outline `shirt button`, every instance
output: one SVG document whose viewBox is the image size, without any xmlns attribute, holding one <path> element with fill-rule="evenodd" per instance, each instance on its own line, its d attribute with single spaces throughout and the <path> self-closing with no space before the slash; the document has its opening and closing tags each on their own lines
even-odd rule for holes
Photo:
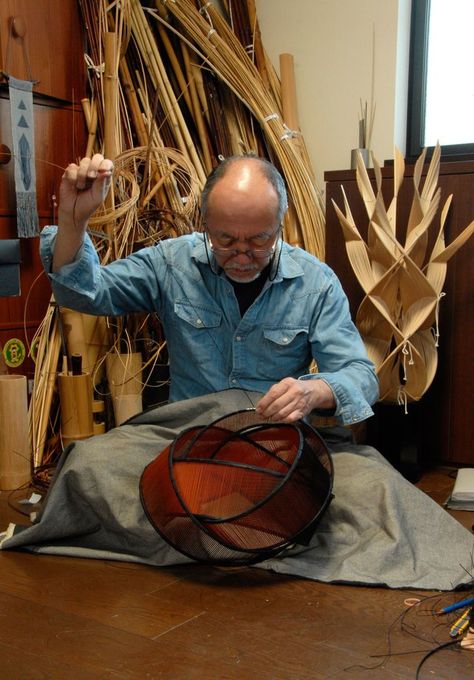
<svg viewBox="0 0 474 680">
<path fill-rule="evenodd" d="M 241 336 L 236 336 L 236 341 L 240 342 L 241 340 Z"/>
<path fill-rule="evenodd" d="M 231 380 L 232 384 L 237 384 L 237 380 L 235 378 Z"/>
<path fill-rule="evenodd" d="M 287 337 L 283 337 L 282 340 L 282 342 L 286 344 L 287 343 L 289 342 L 289 338 Z"/>
<path fill-rule="evenodd" d="M 196 321 L 197 325 L 201 326 L 203 322 L 202 321 L 199 317 L 197 320 L 196 318 Z"/>
</svg>

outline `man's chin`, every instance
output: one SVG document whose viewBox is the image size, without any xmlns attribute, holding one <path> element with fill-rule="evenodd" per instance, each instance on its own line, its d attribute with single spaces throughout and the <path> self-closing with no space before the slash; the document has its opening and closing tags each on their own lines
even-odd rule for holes
<svg viewBox="0 0 474 680">
<path fill-rule="evenodd" d="M 226 276 L 233 281 L 239 283 L 249 283 L 257 279 L 261 273 L 260 270 L 247 270 L 229 269 L 225 269 Z"/>
</svg>

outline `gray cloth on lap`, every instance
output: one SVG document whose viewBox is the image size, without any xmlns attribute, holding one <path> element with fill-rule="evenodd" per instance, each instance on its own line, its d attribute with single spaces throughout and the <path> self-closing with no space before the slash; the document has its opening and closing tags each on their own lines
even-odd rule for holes
<svg viewBox="0 0 474 680">
<path fill-rule="evenodd" d="M 322 581 L 430 589 L 450 590 L 471 580 L 473 536 L 436 503 L 406 480 L 372 447 L 342 443 L 333 447 L 334 479 L 334 498 L 320 522 L 309 547 L 298 547 L 257 565 L 262 568 Z M 227 413 L 250 407 L 259 397 L 240 390 L 230 390 L 174 403 L 145 412 L 106 434 L 76 443 L 64 453 L 36 524 L 30 527 L 10 526 L 1 549 L 24 549 L 32 552 L 131 561 L 160 566 L 192 562 L 165 543 L 147 520 L 139 498 L 139 480 L 145 466 L 185 428 L 206 424 Z"/>
</svg>

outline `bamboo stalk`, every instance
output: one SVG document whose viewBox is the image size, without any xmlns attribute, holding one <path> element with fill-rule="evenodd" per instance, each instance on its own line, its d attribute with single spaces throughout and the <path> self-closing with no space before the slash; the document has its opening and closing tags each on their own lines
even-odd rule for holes
<svg viewBox="0 0 474 680">
<path fill-rule="evenodd" d="M 117 54 L 116 34 L 111 32 L 107 32 L 104 37 L 105 55 L 104 88 L 105 110 L 104 147 L 104 155 L 112 160 L 118 155 L 119 151 L 118 141 L 116 131 L 117 127 L 118 97 Z"/>
<path fill-rule="evenodd" d="M 85 155 L 87 157 L 92 157 L 96 141 L 97 127 L 98 118 L 97 113 L 97 106 L 95 100 L 91 103 L 87 98 L 81 99 L 81 101 L 88 131 L 88 137 Z"/>
<path fill-rule="evenodd" d="M 205 122 L 202 114 L 199 96 L 187 46 L 182 43 L 182 51 L 189 87 L 191 103 L 191 109 L 197 129 L 202 150 L 204 167 L 207 175 L 212 169 L 212 160 L 209 152 L 207 132 L 205 126 Z"/>
</svg>

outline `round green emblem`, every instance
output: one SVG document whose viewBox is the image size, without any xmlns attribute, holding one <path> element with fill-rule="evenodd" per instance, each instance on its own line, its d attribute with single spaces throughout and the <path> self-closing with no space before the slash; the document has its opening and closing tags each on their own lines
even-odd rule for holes
<svg viewBox="0 0 474 680">
<path fill-rule="evenodd" d="M 3 348 L 3 353 L 5 361 L 7 366 L 15 368 L 21 365 L 25 359 L 26 355 L 25 347 L 22 341 L 16 338 L 12 338 L 6 342 Z"/>
</svg>

